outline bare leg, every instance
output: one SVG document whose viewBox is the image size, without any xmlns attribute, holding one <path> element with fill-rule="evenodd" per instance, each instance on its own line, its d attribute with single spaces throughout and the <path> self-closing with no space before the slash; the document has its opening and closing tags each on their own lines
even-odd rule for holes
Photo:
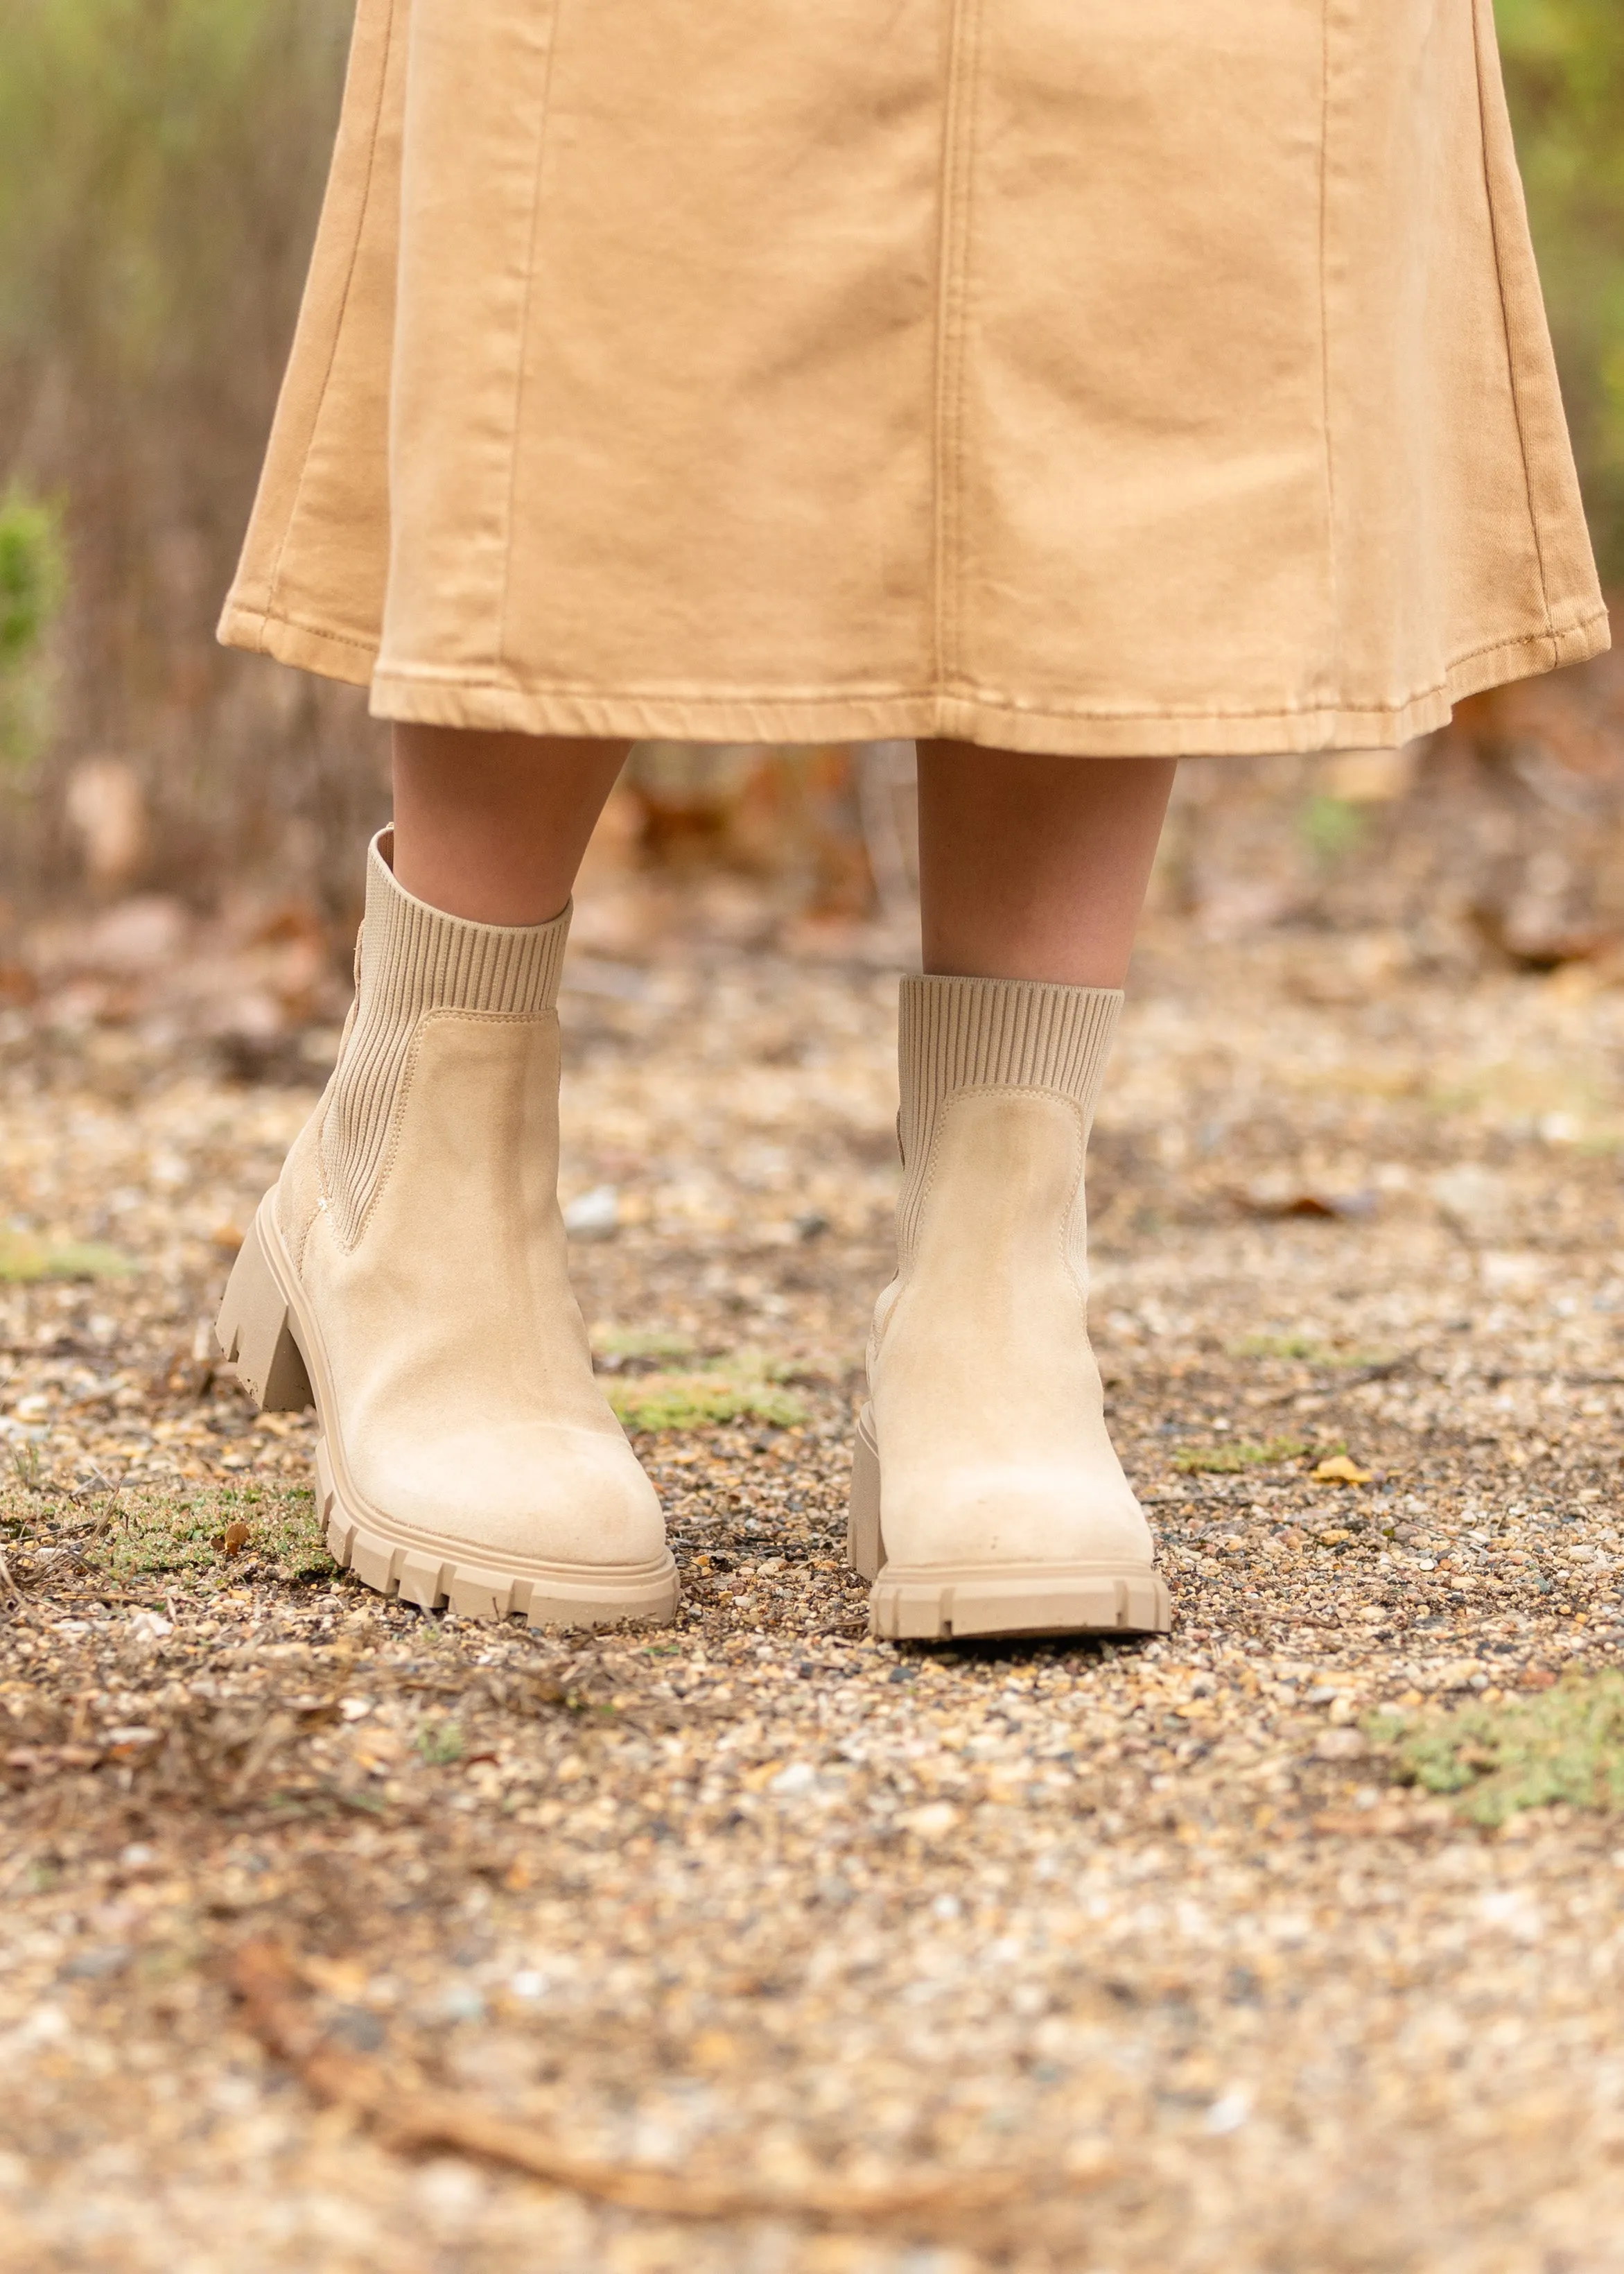
<svg viewBox="0 0 1624 2274">
<path fill-rule="evenodd" d="M 327 1540 L 364 1582 L 431 1609 L 447 1600 L 459 1615 L 597 1625 L 674 1615 L 678 1585 L 656 1494 L 595 1382 L 557 1207 L 560 989 L 568 902 L 581 854 L 625 754 L 620 746 L 404 727 L 396 733 L 394 867 L 369 859 L 357 998 L 327 1090 L 295 1141 L 274 1193 L 249 1228 L 220 1313 L 219 1340 L 257 1397 L 286 1409 L 313 1402 L 332 1462 L 322 1484 Z M 519 928 L 522 936 L 476 937 L 484 924 Z"/>
<path fill-rule="evenodd" d="M 1177 766 L 1172 759 L 1106 760 L 1011 753 L 937 741 L 919 745 L 919 815 L 924 970 L 932 975 L 1043 981 L 1109 990 L 1122 986 Z"/>
<path fill-rule="evenodd" d="M 542 923 L 558 915 L 568 899 L 589 837 L 628 753 L 626 742 L 548 738 L 397 723 L 393 734 L 394 870 L 402 888 L 441 912 L 472 921 L 515 926 Z"/>
<path fill-rule="evenodd" d="M 1147 1524 L 1111 1445 L 1086 1321 L 1085 1163 L 1089 1122 L 1115 1031 L 1132 940 L 1175 770 L 1170 760 L 1102 761 L 1008 753 L 934 742 L 918 753 L 924 975 L 902 983 L 898 1036 L 901 1154 L 898 1274 L 878 1300 L 868 1351 L 869 1403 L 858 1419 L 848 1536 L 853 1565 L 873 1582 L 871 1630 L 898 1638 L 1167 1630 L 1171 1609 Z"/>
</svg>

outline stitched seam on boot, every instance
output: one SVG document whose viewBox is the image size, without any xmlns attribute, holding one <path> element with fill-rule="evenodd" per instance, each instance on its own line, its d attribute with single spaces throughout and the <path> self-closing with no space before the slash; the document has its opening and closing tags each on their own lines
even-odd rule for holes
<svg viewBox="0 0 1624 2274">
<path fill-rule="evenodd" d="M 301 1232 L 293 1259 L 296 1270 L 302 1271 L 304 1254 L 316 1216 L 321 1213 L 323 1201 L 331 1211 L 335 1195 L 328 1154 L 328 1132 L 332 1124 L 340 1075 L 350 1041 L 359 1019 L 363 939 L 365 924 L 358 928 L 353 961 L 354 994 L 342 1030 L 334 1073 L 321 1103 L 321 1119 L 316 1140 L 319 1199 Z"/>
<path fill-rule="evenodd" d="M 906 1255 L 899 1242 L 899 1266 L 912 1266 L 927 1205 L 936 1184 L 944 1135 L 951 1108 L 962 1098 L 970 1096 L 1047 1096 L 1055 1094 L 1034 1088 L 1016 1088 L 1007 1085 L 972 1084 L 957 1088 L 937 1102 L 931 1118 L 929 1141 L 915 1197 L 909 1205 L 906 1183 L 901 1201 L 907 1206 Z"/>
<path fill-rule="evenodd" d="M 1086 1311 L 1086 1292 L 1079 1284 L 1069 1254 L 1069 1229 L 1079 1191 L 1084 1183 L 1089 1132 L 1080 1103 L 1059 1091 L 1038 1085 L 969 1084 L 958 1088 L 938 1103 L 933 1119 L 930 1144 L 916 1200 L 912 1208 L 909 1222 L 909 1239 L 906 1262 L 911 1268 L 926 1207 L 936 1183 L 944 1133 L 951 1108 L 963 1099 L 983 1096 L 1028 1097 L 1052 1101 L 1064 1106 L 1077 1122 L 1082 1142 L 1079 1161 L 1064 1217 L 1061 1236 L 1062 1262 Z"/>
<path fill-rule="evenodd" d="M 1074 1100 L 1063 1101 L 1069 1106 L 1078 1124 L 1080 1141 L 1076 1169 L 1060 1229 L 1060 1243 L 1063 1265 L 1078 1294 L 1085 1337 L 1087 1340 L 1087 1293 L 1086 1279 L 1079 1279 L 1073 1258 L 1072 1229 L 1079 1201 L 1084 1195 L 1089 1129 L 1085 1120 L 1081 1106 Z"/>
<path fill-rule="evenodd" d="M 1079 1279 L 1071 1254 L 1071 1227 L 1078 1200 L 1084 1186 L 1088 1132 L 1079 1101 L 1055 1090 L 1034 1085 L 972 1085 L 954 1092 L 944 1104 L 950 1106 L 962 1098 L 981 1096 L 1023 1096 L 1056 1101 L 1067 1110 L 1077 1125 L 1081 1141 L 1077 1164 L 1061 1216 L 1058 1235 L 1058 1253 L 1064 1273 L 1077 1292 L 1086 1337 L 1086 1286 Z"/>
<path fill-rule="evenodd" d="M 296 1274 L 302 1276 L 304 1258 L 312 1231 L 318 1218 L 322 1212 L 322 1205 L 327 1197 L 325 1165 L 320 1159 L 320 1147 L 318 1147 L 319 1165 L 321 1171 L 318 1199 L 304 1214 L 303 1222 L 297 1228 L 297 1239 L 289 1243 L 290 1258 Z"/>
<path fill-rule="evenodd" d="M 869 1388 L 872 1393 L 876 1370 L 886 1335 L 904 1293 L 900 1271 L 888 1283 L 876 1300 L 876 1312 L 871 1321 L 869 1335 L 865 1351 L 865 1368 Z M 887 1306 L 883 1322 L 878 1316 L 878 1306 L 894 1285 L 897 1289 L 896 1295 Z"/>
<path fill-rule="evenodd" d="M 287 1171 L 310 1129 L 308 1122 L 297 1138 L 272 1195 L 271 1214 L 296 1275 L 302 1274 L 304 1258 L 312 1229 L 323 1207 L 328 1189 L 321 1127 L 318 1127 L 313 1146 L 315 1198 L 297 1215 L 293 1211 Z M 325 1110 L 325 1096 L 320 1103 Z"/>
<path fill-rule="evenodd" d="M 557 1016 L 552 1011 L 538 1013 L 482 1012 L 454 1006 L 433 1006 L 422 1013 L 416 1022 L 390 1108 L 387 1132 L 371 1190 L 356 1221 L 352 1236 L 335 1220 L 334 1228 L 343 1253 L 351 1254 L 359 1246 L 385 1190 L 398 1156 L 402 1127 L 417 1073 L 423 1035 L 430 1024 L 460 1023 L 485 1027 L 528 1027 L 540 1024 L 545 1018 Z"/>
</svg>

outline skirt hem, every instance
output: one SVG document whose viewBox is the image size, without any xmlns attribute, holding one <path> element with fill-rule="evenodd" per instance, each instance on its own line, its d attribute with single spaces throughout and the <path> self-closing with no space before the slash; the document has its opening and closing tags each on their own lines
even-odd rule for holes
<svg viewBox="0 0 1624 2274">
<path fill-rule="evenodd" d="M 418 668 L 378 668 L 376 649 L 367 638 L 231 604 L 219 627 L 222 643 L 371 689 L 371 709 L 380 718 L 451 727 L 619 740 L 798 744 L 938 737 L 1026 752 L 1099 757 L 1288 755 L 1394 746 L 1444 726 L 1455 703 L 1492 688 L 1593 658 L 1612 644 L 1607 611 L 1592 611 L 1565 628 L 1519 633 L 1480 646 L 1452 665 L 1440 685 L 1387 706 L 1335 705 L 1267 712 L 1127 713 L 1059 707 L 969 685 L 925 689 L 784 691 L 585 689 L 523 685 Z"/>
</svg>

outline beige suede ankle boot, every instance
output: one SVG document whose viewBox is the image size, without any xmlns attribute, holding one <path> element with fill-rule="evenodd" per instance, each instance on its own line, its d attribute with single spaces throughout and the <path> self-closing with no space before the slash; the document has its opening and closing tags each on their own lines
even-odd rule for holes
<svg viewBox="0 0 1624 2274">
<path fill-rule="evenodd" d="M 868 1350 L 869 1404 L 860 1417 L 851 1504 L 851 1561 L 873 1583 L 874 1631 L 894 1638 L 1166 1630 L 1171 1615 L 1148 1527 L 1106 1433 L 1101 1382 L 1087 1336 L 1084 1163 L 1095 1100 L 1122 1005 L 1120 993 L 1026 983 L 928 977 L 903 981 L 899 1043 L 904 1185 L 898 1205 L 898 1272 L 878 1300 Z"/>
<path fill-rule="evenodd" d="M 678 1586 L 657 1497 L 594 1380 L 587 1337 L 567 1275 L 566 1239 L 557 1201 L 560 1037 L 555 1004 L 569 917 L 525 929 L 470 923 L 432 910 L 397 885 L 379 839 L 370 856 L 357 998 L 332 1081 L 260 1209 L 231 1274 L 217 1324 L 221 1347 L 264 1408 L 318 1412 L 318 1495 L 330 1550 L 370 1585 L 430 1608 L 448 1601 L 459 1615 L 583 1624 L 673 1616 Z"/>
</svg>

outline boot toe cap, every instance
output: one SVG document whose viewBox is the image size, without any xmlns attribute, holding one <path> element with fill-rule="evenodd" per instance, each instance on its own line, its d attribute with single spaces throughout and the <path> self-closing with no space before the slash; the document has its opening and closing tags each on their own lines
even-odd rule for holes
<svg viewBox="0 0 1624 2274">
<path fill-rule="evenodd" d="M 519 1561 L 605 1567 L 649 1565 L 665 1554 L 664 1525 L 658 1495 L 622 1436 L 587 1430 L 519 1425 L 381 1450 L 357 1462 L 355 1480 L 361 1495 L 379 1511 L 425 1537 Z"/>
<path fill-rule="evenodd" d="M 1096 1560 L 1150 1564 L 1155 1553 L 1147 1522 L 1125 1480 L 1080 1480 L 1074 1469 L 1026 1463 L 910 1475 L 904 1489 L 892 1492 L 882 1469 L 882 1525 L 887 1559 L 910 1565 L 944 1562 L 1036 1563 Z"/>
</svg>

